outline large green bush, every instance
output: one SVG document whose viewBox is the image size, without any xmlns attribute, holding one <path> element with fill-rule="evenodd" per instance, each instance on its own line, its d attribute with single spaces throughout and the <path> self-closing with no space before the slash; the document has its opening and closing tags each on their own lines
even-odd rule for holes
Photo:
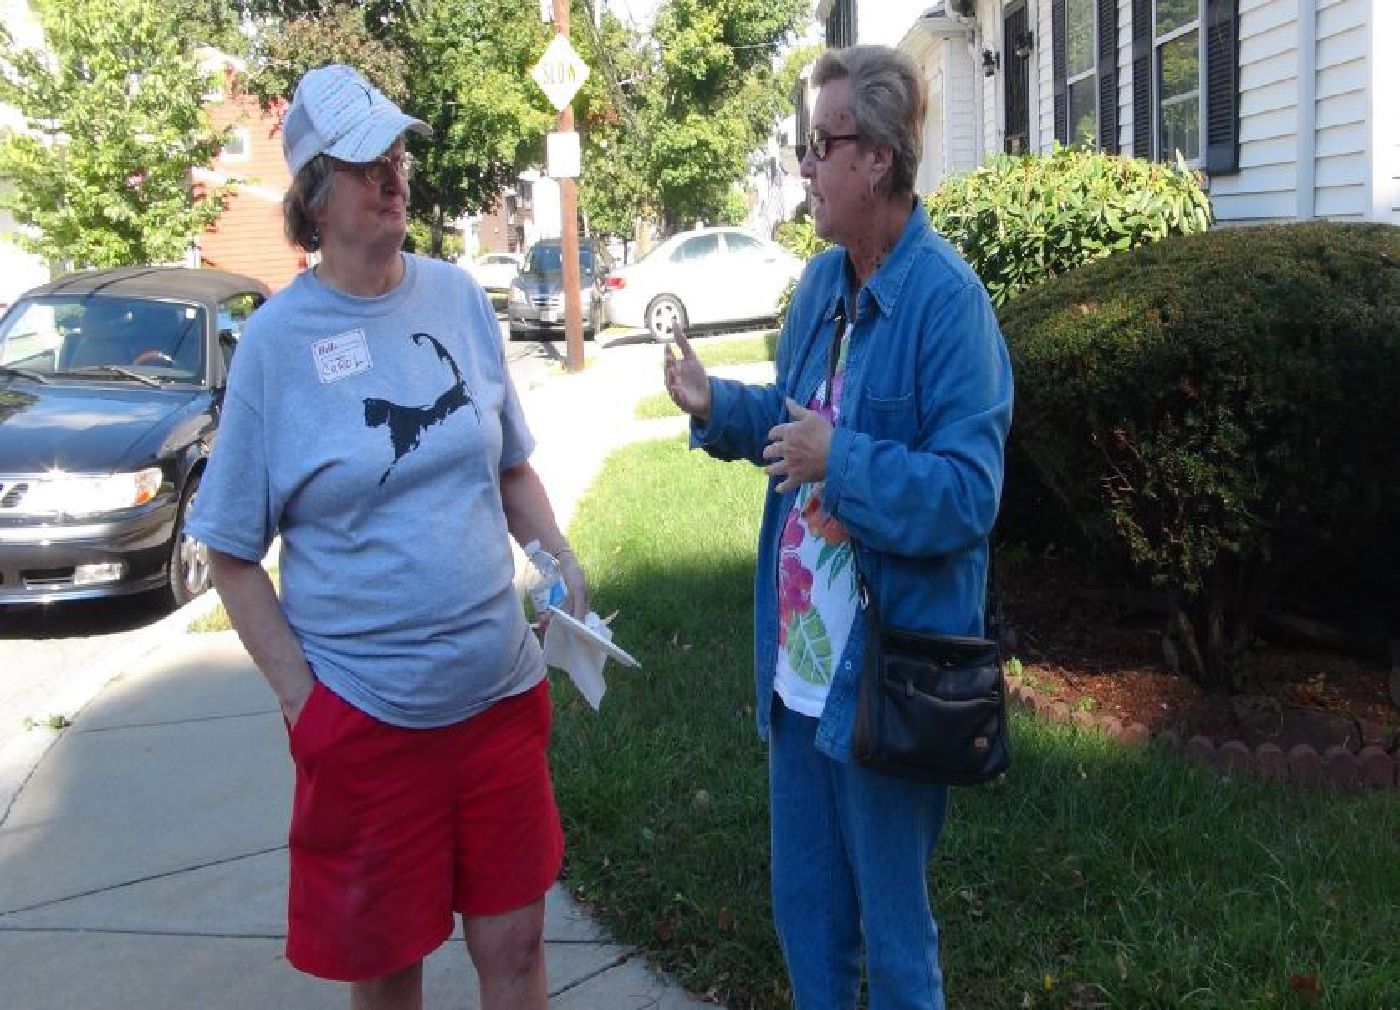
<svg viewBox="0 0 1400 1010">
<path fill-rule="evenodd" d="M 1210 203 L 1197 174 L 1184 165 L 1172 166 L 1081 149 L 1057 149 L 1051 155 L 997 156 L 975 171 L 947 178 L 926 201 L 935 229 L 955 244 L 985 284 L 994 304 L 1000 307 L 1022 290 L 1080 265 L 1173 235 L 1205 232 L 1211 223 Z"/>
<path fill-rule="evenodd" d="M 1104 534 L 1169 593 L 1169 626 L 1186 665 L 1209 683 L 1230 683 L 1275 579 L 1293 565 L 1316 557 L 1345 534 L 1394 520 L 1400 498 L 1400 228 L 1320 223 L 1222 231 L 1173 239 L 1105 259 L 1023 293 L 1001 311 L 1018 381 L 1015 438 L 1046 484 L 1091 534 Z"/>
</svg>

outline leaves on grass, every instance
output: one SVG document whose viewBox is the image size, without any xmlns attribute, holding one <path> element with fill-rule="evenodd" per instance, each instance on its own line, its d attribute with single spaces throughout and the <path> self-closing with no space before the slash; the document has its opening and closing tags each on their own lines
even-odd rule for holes
<svg viewBox="0 0 1400 1010">
<path fill-rule="evenodd" d="M 1305 1002 L 1312 1003 L 1320 997 L 1320 983 L 1316 974 L 1292 974 L 1288 980 L 1288 988 L 1299 995 Z"/>
</svg>

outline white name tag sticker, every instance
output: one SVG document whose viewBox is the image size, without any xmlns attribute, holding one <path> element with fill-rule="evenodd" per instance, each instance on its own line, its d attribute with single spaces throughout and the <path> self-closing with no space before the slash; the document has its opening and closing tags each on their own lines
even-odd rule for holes
<svg viewBox="0 0 1400 1010">
<path fill-rule="evenodd" d="M 371 368 L 372 364 L 365 335 L 363 329 L 354 329 L 334 336 L 315 341 L 312 346 L 312 354 L 320 381 L 326 384 L 339 381 L 367 371 Z"/>
</svg>

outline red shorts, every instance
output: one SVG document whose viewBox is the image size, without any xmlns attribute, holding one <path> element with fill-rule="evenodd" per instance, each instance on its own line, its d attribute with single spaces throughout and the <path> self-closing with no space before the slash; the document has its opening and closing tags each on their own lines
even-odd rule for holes
<svg viewBox="0 0 1400 1010">
<path fill-rule="evenodd" d="M 408 967 L 425 957 L 452 934 L 455 910 L 467 916 L 495 915 L 524 907 L 541 898 L 557 877 L 562 863 L 563 839 L 549 775 L 547 749 L 551 714 L 547 680 L 528 692 L 502 701 L 461 723 L 437 729 L 402 729 L 374 720 L 317 682 L 289 737 L 297 777 L 289 838 L 290 864 L 288 960 L 300 970 L 326 979 L 366 981 Z"/>
</svg>

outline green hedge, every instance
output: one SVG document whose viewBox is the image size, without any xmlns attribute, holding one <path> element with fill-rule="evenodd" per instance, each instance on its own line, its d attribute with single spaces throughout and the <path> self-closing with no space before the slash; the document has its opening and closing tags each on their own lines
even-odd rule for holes
<svg viewBox="0 0 1400 1010">
<path fill-rule="evenodd" d="M 1000 307 L 1024 289 L 1080 265 L 1173 235 L 1205 232 L 1211 223 L 1211 207 L 1198 175 L 1183 164 L 1172 166 L 1085 150 L 1059 148 L 1049 155 L 997 156 L 976 171 L 948 178 L 926 202 L 935 228 L 957 247 L 985 284 L 994 304 Z"/>
<path fill-rule="evenodd" d="M 1083 267 L 1021 295 L 1001 311 L 1018 381 L 1014 437 L 1043 480 L 1091 535 L 1106 536 L 1170 593 L 1173 632 L 1189 667 L 1210 682 L 1230 680 L 1273 582 L 1281 572 L 1324 551 L 1342 535 L 1392 517 L 1400 500 L 1400 228 L 1320 223 L 1220 231 L 1165 241 Z"/>
</svg>

